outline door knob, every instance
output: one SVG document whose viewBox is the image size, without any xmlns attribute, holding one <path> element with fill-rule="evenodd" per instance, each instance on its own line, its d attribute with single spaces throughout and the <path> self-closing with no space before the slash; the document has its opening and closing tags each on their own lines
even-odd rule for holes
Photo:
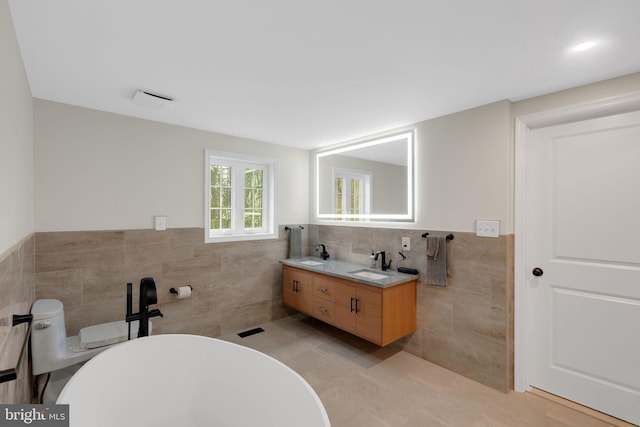
<svg viewBox="0 0 640 427">
<path fill-rule="evenodd" d="M 532 274 L 537 277 L 538 277 L 542 276 L 544 272 L 543 271 L 541 268 L 537 267 L 532 270 Z"/>
</svg>

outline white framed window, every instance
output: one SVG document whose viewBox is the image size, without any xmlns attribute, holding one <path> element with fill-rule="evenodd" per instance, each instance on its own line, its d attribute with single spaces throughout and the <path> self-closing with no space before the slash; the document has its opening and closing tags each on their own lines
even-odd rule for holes
<svg viewBox="0 0 640 427">
<path fill-rule="evenodd" d="M 209 150 L 205 150 L 205 243 L 277 238 L 275 206 L 277 162 L 273 159 Z"/>
<path fill-rule="evenodd" d="M 368 171 L 361 171 L 352 169 L 340 168 L 333 168 L 333 213 L 340 217 L 344 216 L 353 221 L 357 221 L 359 217 L 353 217 L 353 215 L 369 214 L 371 209 L 371 187 L 372 173 Z"/>
</svg>

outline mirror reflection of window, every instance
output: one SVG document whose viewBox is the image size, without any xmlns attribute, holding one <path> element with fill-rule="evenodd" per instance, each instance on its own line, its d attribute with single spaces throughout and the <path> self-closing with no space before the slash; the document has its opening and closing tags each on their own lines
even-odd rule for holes
<svg viewBox="0 0 640 427">
<path fill-rule="evenodd" d="M 316 216 L 317 220 L 352 221 L 413 221 L 414 217 L 413 200 L 413 168 L 414 134 L 412 130 L 377 137 L 349 145 L 343 145 L 324 151 L 320 151 L 315 154 L 316 168 Z M 349 178 L 354 180 L 352 186 L 348 179 L 343 176 L 341 181 L 337 181 L 335 170 L 339 168 L 349 171 L 364 172 L 370 176 L 369 183 L 356 176 Z"/>
<path fill-rule="evenodd" d="M 333 173 L 334 179 L 334 196 L 333 194 L 334 207 L 333 212 L 338 215 L 358 215 L 364 213 L 369 213 L 371 208 L 371 172 L 365 171 L 359 171 L 335 168 Z M 352 221 L 358 221 L 358 218 L 348 218 Z"/>
<path fill-rule="evenodd" d="M 343 190 L 344 184 L 344 178 L 340 177 L 335 177 L 335 195 L 334 202 L 335 204 L 334 213 L 339 214 L 345 214 L 343 207 L 344 205 L 343 201 L 343 197 L 345 197 Z"/>
</svg>

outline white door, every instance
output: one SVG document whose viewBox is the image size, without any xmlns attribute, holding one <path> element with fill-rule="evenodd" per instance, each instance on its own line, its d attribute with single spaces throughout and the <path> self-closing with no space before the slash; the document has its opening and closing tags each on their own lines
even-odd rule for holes
<svg viewBox="0 0 640 427">
<path fill-rule="evenodd" d="M 527 225 L 527 263 L 529 271 L 530 349 L 530 385 L 633 423 L 640 424 L 640 111 L 533 130 L 527 140 Z"/>
</svg>

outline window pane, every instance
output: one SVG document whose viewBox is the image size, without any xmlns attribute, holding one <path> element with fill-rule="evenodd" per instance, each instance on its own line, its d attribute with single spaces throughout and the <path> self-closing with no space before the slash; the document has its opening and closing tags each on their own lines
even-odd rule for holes
<svg viewBox="0 0 640 427">
<path fill-rule="evenodd" d="M 210 207 L 213 208 L 219 208 L 220 206 L 220 189 L 217 187 L 212 187 L 211 190 L 211 203 Z"/>
<path fill-rule="evenodd" d="M 222 229 L 231 229 L 231 209 L 222 209 L 221 212 L 221 221 Z"/>
<path fill-rule="evenodd" d="M 254 209 L 246 209 L 245 212 L 244 221 L 244 225 L 246 229 L 257 229 L 262 228 L 262 211 Z"/>
<path fill-rule="evenodd" d="M 220 166 L 220 175 L 221 173 L 220 185 L 226 187 L 231 187 L 231 176 L 232 168 L 228 166 Z"/>
<path fill-rule="evenodd" d="M 211 200 L 210 207 L 212 208 L 211 212 L 210 225 L 211 229 L 218 230 L 231 229 L 231 175 L 232 169 L 228 166 L 212 164 L 211 167 Z"/>
<path fill-rule="evenodd" d="M 214 186 L 215 185 L 219 185 L 220 177 L 219 168 L 220 167 L 215 165 L 211 165 L 211 180 L 210 185 Z"/>
<path fill-rule="evenodd" d="M 210 219 L 211 217 L 210 224 L 210 228 L 216 230 L 220 230 L 220 210 L 218 209 L 212 209 L 211 212 Z"/>
<path fill-rule="evenodd" d="M 253 196 L 253 205 L 256 209 L 260 209 L 264 206 L 262 206 L 263 198 L 263 191 L 261 190 L 255 190 Z"/>
<path fill-rule="evenodd" d="M 221 202 L 220 206 L 224 208 L 231 208 L 231 197 L 232 191 L 231 193 L 231 188 L 223 188 L 221 191 Z"/>
<path fill-rule="evenodd" d="M 262 217 L 263 213 L 262 210 L 263 200 L 262 202 L 263 193 L 262 189 L 263 183 L 263 171 L 260 169 L 256 169 L 246 168 L 244 178 L 245 183 L 244 196 L 244 225 L 246 229 L 258 229 L 262 228 Z"/>
<path fill-rule="evenodd" d="M 263 171 L 261 170 L 255 170 L 253 176 L 253 187 L 256 188 L 263 188 Z"/>
</svg>

